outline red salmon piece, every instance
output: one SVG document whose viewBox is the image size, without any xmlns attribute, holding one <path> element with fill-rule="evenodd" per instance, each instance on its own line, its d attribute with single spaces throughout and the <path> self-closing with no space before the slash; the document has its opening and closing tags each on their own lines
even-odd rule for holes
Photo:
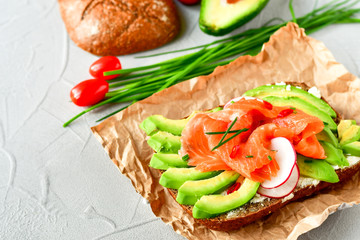
<svg viewBox="0 0 360 240">
<path fill-rule="evenodd" d="M 304 156 L 321 159 L 326 158 L 324 150 L 314 135 L 323 130 L 324 125 L 322 121 L 316 117 L 307 114 L 297 109 L 288 114 L 278 114 L 291 107 L 283 107 L 271 106 L 262 100 L 256 99 L 240 99 L 239 101 L 227 106 L 224 110 L 213 113 L 198 113 L 187 123 L 181 137 L 182 148 L 179 153 L 183 155 L 189 154 L 188 164 L 202 171 L 227 170 L 235 170 L 244 177 L 260 182 L 266 180 L 270 180 L 272 176 L 276 176 L 279 168 L 275 158 L 275 152 L 269 149 L 271 139 L 277 137 L 284 137 L 293 143 L 296 151 Z M 248 129 L 220 146 L 218 146 L 224 134 L 206 134 L 210 132 L 225 132 L 233 122 L 232 130 Z M 232 136 L 236 133 L 228 133 L 223 140 L 224 141 Z"/>
</svg>

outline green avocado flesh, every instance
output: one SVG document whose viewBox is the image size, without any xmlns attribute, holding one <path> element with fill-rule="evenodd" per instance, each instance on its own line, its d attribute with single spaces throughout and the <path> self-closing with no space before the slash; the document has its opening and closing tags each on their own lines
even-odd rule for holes
<svg viewBox="0 0 360 240">
<path fill-rule="evenodd" d="M 312 94 L 308 92 L 298 88 L 294 86 L 286 85 L 264 85 L 259 87 L 252 89 L 244 93 L 244 96 L 250 96 L 259 98 L 263 98 L 268 96 L 287 97 L 297 97 L 312 105 L 327 114 L 334 119 L 336 117 L 336 113 L 326 102 L 321 99 L 316 97 Z"/>
<path fill-rule="evenodd" d="M 209 218 L 214 217 L 228 211 L 232 210 L 241 206 L 245 204 L 251 200 L 255 195 L 260 185 L 260 182 L 255 182 L 249 179 L 245 179 L 243 183 L 240 188 L 236 191 L 228 195 L 212 195 L 202 196 L 196 203 L 193 209 L 193 217 L 199 219 Z"/>
<path fill-rule="evenodd" d="M 208 179 L 195 181 L 187 181 L 179 188 L 177 197 L 176 199 L 178 203 L 188 205 L 194 205 L 203 195 L 207 195 L 215 193 L 224 190 L 236 181 L 240 175 L 234 171 L 225 171 L 220 174 L 214 177 Z"/>
<path fill-rule="evenodd" d="M 332 131 L 336 131 L 337 130 L 337 126 L 333 119 L 330 116 L 313 105 L 309 103 L 298 97 L 294 97 L 290 96 L 286 97 L 270 96 L 268 96 L 263 98 L 263 100 L 267 101 L 276 106 L 291 106 L 301 110 L 306 113 L 313 116 L 317 117 L 323 121 Z"/>
<path fill-rule="evenodd" d="M 338 175 L 336 174 L 335 170 L 330 164 L 323 160 L 318 160 L 310 158 L 305 157 L 301 155 L 297 155 L 297 163 L 300 171 L 300 175 L 310 177 L 319 180 L 331 183 L 335 183 L 339 181 Z"/>
<path fill-rule="evenodd" d="M 356 125 L 352 125 L 346 130 L 345 130 L 340 141 L 340 145 L 342 145 L 342 146 L 347 144 L 353 142 L 360 140 L 360 126 Z"/>
<path fill-rule="evenodd" d="M 194 168 L 170 168 L 164 172 L 161 176 L 159 183 L 166 188 L 179 189 L 181 185 L 183 185 L 186 181 L 193 180 L 200 180 L 210 178 L 215 176 L 219 174 L 220 172 L 221 171 L 203 172 L 199 171 Z"/>
<path fill-rule="evenodd" d="M 144 130 L 149 137 L 159 131 L 163 131 L 168 132 L 174 135 L 180 136 L 183 129 L 188 121 L 188 119 L 174 120 L 165 118 L 164 116 L 160 115 L 152 115 L 144 120 L 140 125 L 140 128 Z"/>
<path fill-rule="evenodd" d="M 234 3 L 229 3 L 225 0 L 202 0 L 201 5 L 199 23 L 200 29 L 204 32 L 211 35 L 219 36 L 224 35 L 239 27 L 249 21 L 257 15 L 267 4 L 268 0 L 240 0 Z"/>
<path fill-rule="evenodd" d="M 347 144 L 342 147 L 344 152 L 351 155 L 355 156 L 359 156 L 360 158 L 360 143 L 359 141 L 355 141 L 357 142 L 354 142 Z"/>
<path fill-rule="evenodd" d="M 164 132 L 159 131 L 150 137 L 147 142 L 148 144 L 154 151 L 164 153 L 178 153 L 181 147 L 180 137 L 179 136 L 175 136 L 170 133 Z"/>
<path fill-rule="evenodd" d="M 341 141 L 343 135 L 345 131 L 351 127 L 352 125 L 356 125 L 356 121 L 354 120 L 341 120 L 338 126 L 338 136 Z"/>
<path fill-rule="evenodd" d="M 198 111 L 194 111 L 190 116 L 185 119 L 176 120 L 170 119 L 167 118 L 161 115 L 153 115 L 148 117 L 140 124 L 140 128 L 145 131 L 145 133 L 149 136 L 151 136 L 159 131 L 162 131 L 170 133 L 177 136 L 181 136 L 182 131 L 187 123 L 194 115 Z M 206 112 L 216 112 L 222 110 L 222 107 L 217 107 Z"/>
<path fill-rule="evenodd" d="M 316 136 L 319 141 L 323 141 L 331 143 L 334 147 L 338 148 L 340 147 L 339 142 L 337 138 L 334 134 L 328 127 L 324 126 L 324 127 L 323 131 L 317 134 L 316 135 Z"/>
<path fill-rule="evenodd" d="M 166 170 L 171 167 L 175 167 L 184 168 L 188 167 L 187 162 L 188 161 L 184 161 L 180 155 L 176 154 L 169 154 L 159 153 L 155 153 L 152 157 L 150 162 L 150 166 L 157 169 Z"/>
<path fill-rule="evenodd" d="M 330 143 L 322 141 L 320 141 L 320 143 L 324 149 L 327 157 L 328 158 L 324 159 L 324 160 L 332 165 L 336 165 L 341 167 L 345 166 L 349 166 L 349 163 L 345 157 L 342 150 L 335 147 Z"/>
</svg>

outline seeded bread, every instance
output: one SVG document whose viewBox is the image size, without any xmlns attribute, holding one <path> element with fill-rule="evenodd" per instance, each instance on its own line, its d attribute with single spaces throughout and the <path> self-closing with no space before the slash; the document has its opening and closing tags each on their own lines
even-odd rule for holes
<svg viewBox="0 0 360 240">
<path fill-rule="evenodd" d="M 71 39 L 81 48 L 96 55 L 123 55 L 151 49 L 158 47 L 170 41 L 179 33 L 180 27 L 180 23 L 175 4 L 170 0 L 58 0 L 61 14 L 63 21 Z"/>
<path fill-rule="evenodd" d="M 195 219 L 195 221 L 211 229 L 221 231 L 229 231 L 238 229 L 243 226 L 265 217 L 291 202 L 303 199 L 312 195 L 321 193 L 321 190 L 326 188 L 335 187 L 341 185 L 344 181 L 348 180 L 360 170 L 360 161 L 351 166 L 336 170 L 338 176 L 340 181 L 334 184 L 321 181 L 317 184 L 311 184 L 304 187 L 302 186 L 297 186 L 294 191 L 292 197 L 288 197 L 280 199 L 267 198 L 261 202 L 250 202 L 244 205 L 240 208 L 232 212 L 230 216 L 226 213 L 220 215 L 214 218 L 204 219 Z M 193 206 L 180 204 L 183 209 L 189 214 L 192 215 Z M 305 90 L 309 90 L 309 87 L 301 83 L 293 84 L 295 83 L 286 83 L 294 86 L 298 86 Z M 177 194 L 177 190 L 172 189 L 168 189 L 172 197 L 176 200 Z M 340 121 L 341 117 L 339 113 L 337 113 L 336 124 Z"/>
<path fill-rule="evenodd" d="M 313 184 L 303 188 L 298 187 L 293 191 L 294 197 L 290 199 L 269 199 L 262 202 L 254 203 L 248 203 L 242 206 L 239 210 L 234 213 L 236 214 L 229 218 L 227 213 L 222 214 L 217 217 L 208 219 L 195 219 L 195 221 L 202 224 L 211 229 L 221 231 L 229 231 L 238 229 L 243 226 L 249 224 L 266 216 L 272 213 L 291 202 L 303 199 L 310 196 L 314 194 L 321 194 L 321 190 L 326 188 L 335 187 L 342 184 L 344 181 L 348 180 L 356 173 L 360 170 L 360 162 L 352 166 L 337 170 L 336 171 L 339 177 L 340 182 L 333 184 L 321 181 L 321 182 L 315 186 Z M 191 215 L 193 206 L 180 204 L 183 209 Z M 168 189 L 173 198 L 176 199 L 177 191 L 173 189 Z"/>
</svg>

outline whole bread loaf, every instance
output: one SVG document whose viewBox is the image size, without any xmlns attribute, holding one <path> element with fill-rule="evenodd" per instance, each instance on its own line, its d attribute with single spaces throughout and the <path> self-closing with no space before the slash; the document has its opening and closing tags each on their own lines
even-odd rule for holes
<svg viewBox="0 0 360 240">
<path fill-rule="evenodd" d="M 172 0 L 58 0 L 60 9 L 61 15 L 71 39 L 81 48 L 91 53 L 102 56 L 109 55 L 123 55 L 151 49 L 158 47 L 170 41 L 179 33 L 180 27 L 179 19 L 175 5 Z"/>
</svg>

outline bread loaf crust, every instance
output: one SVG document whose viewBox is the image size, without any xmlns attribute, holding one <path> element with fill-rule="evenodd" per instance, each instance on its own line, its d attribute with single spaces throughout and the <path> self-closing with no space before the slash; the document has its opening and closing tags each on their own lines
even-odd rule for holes
<svg viewBox="0 0 360 240">
<path fill-rule="evenodd" d="M 172 0 L 58 0 L 60 9 L 60 12 L 70 37 L 79 47 L 93 54 L 102 56 L 109 55 L 123 55 L 151 49 L 158 47 L 170 41 L 179 33 L 180 27 L 179 19 L 175 5 Z"/>
</svg>

